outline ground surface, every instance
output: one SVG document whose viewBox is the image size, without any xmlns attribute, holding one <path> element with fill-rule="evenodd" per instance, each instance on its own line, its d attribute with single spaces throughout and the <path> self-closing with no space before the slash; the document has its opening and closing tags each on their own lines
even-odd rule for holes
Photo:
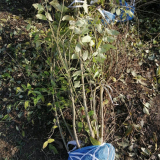
<svg viewBox="0 0 160 160">
<path fill-rule="evenodd" d="M 160 65 L 160 35 L 157 34 L 160 32 L 160 21 L 157 19 L 160 18 L 160 13 L 157 11 L 155 15 L 148 14 L 143 17 L 139 15 L 138 19 L 144 19 L 143 23 L 140 20 L 140 38 L 147 43 L 151 43 L 151 47 L 147 49 L 151 52 L 150 59 L 146 56 L 143 60 L 138 56 L 127 56 L 127 55 L 120 57 L 116 73 L 112 76 L 118 80 L 115 82 L 110 81 L 110 85 L 114 88 L 113 98 L 120 104 L 114 108 L 117 115 L 115 119 L 116 124 L 115 127 L 115 133 L 116 137 L 106 137 L 107 141 L 112 142 L 114 145 L 119 159 L 131 160 L 138 159 L 158 159 L 158 154 L 160 154 L 160 95 L 154 79 L 156 76 L 156 71 L 157 67 L 156 63 Z M 16 102 L 15 94 L 8 80 L 1 79 L 0 94 L 0 115 L 3 121 L 0 121 L 0 160 L 28 160 L 26 159 L 35 160 L 66 160 L 67 155 L 58 132 L 56 134 L 57 143 L 57 147 L 59 154 L 55 155 L 50 151 L 48 149 L 42 150 L 42 146 L 50 130 L 50 125 L 36 118 L 34 124 L 27 121 L 24 109 L 18 109 L 11 113 L 8 106 Z M 29 17 L 34 18 L 32 16 L 34 12 L 30 2 L 25 6 L 21 3 L 12 3 L 4 1 L 5 2 L 0 4 L 0 26 L 1 24 L 0 33 L 0 47 L 1 51 L 0 58 L 0 76 L 8 67 L 14 70 L 14 66 L 9 66 L 6 61 L 11 62 L 12 60 L 8 53 L 7 46 L 12 43 L 15 47 L 20 43 L 25 43 L 29 41 L 28 33 L 25 28 L 28 24 L 25 20 Z M 19 84 L 23 76 L 19 73 L 13 72 L 13 76 L 16 81 L 16 85 Z M 150 104 L 149 110 L 150 116 L 144 113 L 143 108 L 146 103 Z M 155 38 L 158 43 L 154 45 L 150 41 L 149 38 Z M 5 120 L 4 116 L 8 111 L 10 120 L 10 121 Z M 136 77 L 133 71 L 142 76 L 140 80 Z M 158 9 L 153 5 L 153 12 Z M 145 54 L 149 53 L 145 47 Z M 132 149 L 131 145 L 134 145 L 136 149 Z M 16 34 L 15 32 L 19 32 L 21 34 Z M 148 20 L 144 18 L 148 16 Z M 48 114 L 48 118 L 52 116 Z M 133 125 L 140 125 L 137 127 Z M 154 28 L 152 32 L 151 28 Z M 118 124 L 124 124 L 121 126 Z M 8 108 L 6 112 L 6 107 Z"/>
</svg>

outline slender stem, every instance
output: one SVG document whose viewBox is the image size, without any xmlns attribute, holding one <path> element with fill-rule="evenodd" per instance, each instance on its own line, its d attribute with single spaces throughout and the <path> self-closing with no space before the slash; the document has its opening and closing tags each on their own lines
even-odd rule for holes
<svg viewBox="0 0 160 160">
<path fill-rule="evenodd" d="M 101 143 L 103 143 L 103 133 L 104 123 L 103 110 L 103 89 L 104 91 L 102 84 L 100 87 L 100 109 L 101 123 Z"/>
<path fill-rule="evenodd" d="M 85 114 L 87 121 L 90 133 L 91 137 L 95 138 L 94 137 L 94 133 L 93 133 L 90 121 L 90 118 L 88 114 L 88 109 L 86 101 L 87 101 L 86 98 L 86 96 L 84 84 L 84 80 L 83 69 L 84 69 L 82 60 L 81 59 L 82 56 L 80 51 L 80 55 L 79 58 L 80 56 L 80 61 L 81 75 L 82 87 L 83 101 L 84 108 L 85 112 Z"/>
<path fill-rule="evenodd" d="M 97 138 L 99 141 L 99 129 L 97 116 L 96 111 L 96 91 L 99 87 L 99 86 L 95 88 L 93 95 L 93 107 L 94 115 L 95 123 L 95 127 L 97 134 Z"/>
<path fill-rule="evenodd" d="M 64 144 L 67 151 L 68 153 L 69 151 L 69 150 L 65 141 L 65 139 L 63 135 L 61 126 L 59 122 L 58 114 L 57 113 L 57 109 L 55 105 L 54 109 L 57 122 L 60 133 L 61 136 Z M 53 95 L 53 99 L 54 101 L 54 97 Z"/>
<path fill-rule="evenodd" d="M 80 149 L 80 143 L 79 145 L 78 137 L 76 131 L 76 125 L 75 120 L 76 122 L 75 115 L 76 115 L 75 108 L 75 104 L 73 95 L 73 91 L 70 85 L 70 91 L 70 92 L 72 104 L 72 117 L 73 123 L 72 121 L 73 127 L 74 137 L 76 141 L 78 149 L 79 147 Z M 70 82 L 68 83 L 70 84 Z"/>
<path fill-rule="evenodd" d="M 58 114 L 57 113 L 57 109 L 55 105 L 54 109 L 57 122 L 60 133 L 64 144 L 67 151 L 68 153 L 69 151 L 69 150 L 65 141 L 62 131 L 59 121 Z M 51 80 L 54 80 L 55 82 L 55 79 L 53 75 L 53 67 L 55 67 L 55 60 L 53 56 L 52 58 L 54 59 L 51 59 L 51 64 L 50 68 L 51 74 Z M 54 94 L 52 98 L 53 98 L 53 107 L 55 103 L 55 99 Z"/>
</svg>

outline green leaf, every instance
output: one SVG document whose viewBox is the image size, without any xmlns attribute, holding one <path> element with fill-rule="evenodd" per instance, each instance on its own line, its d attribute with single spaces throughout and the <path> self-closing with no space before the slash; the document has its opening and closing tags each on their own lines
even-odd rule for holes
<svg viewBox="0 0 160 160">
<path fill-rule="evenodd" d="M 69 9 L 68 8 L 59 4 L 57 0 L 54 0 L 49 3 L 58 11 L 63 12 L 61 11 L 65 12 Z"/>
<path fill-rule="evenodd" d="M 25 137 L 25 131 L 22 130 L 22 136 Z"/>
<path fill-rule="evenodd" d="M 19 128 L 16 124 L 16 130 L 19 131 Z"/>
<path fill-rule="evenodd" d="M 78 58 L 77 54 L 72 54 L 71 60 L 72 59 L 78 59 Z"/>
<path fill-rule="evenodd" d="M 111 29 L 106 28 L 107 33 L 110 35 L 116 36 L 120 33 L 118 31 Z"/>
<path fill-rule="evenodd" d="M 44 102 L 44 96 L 43 95 L 39 95 L 37 96 L 37 100 L 38 102 L 41 98 L 42 102 Z"/>
<path fill-rule="evenodd" d="M 46 141 L 45 143 L 44 141 L 43 148 L 43 149 L 47 147 L 48 143 L 48 141 Z"/>
<path fill-rule="evenodd" d="M 38 100 L 39 99 L 35 98 L 33 99 L 34 105 L 35 107 L 38 102 Z"/>
<path fill-rule="evenodd" d="M 56 148 L 51 144 L 49 144 L 49 150 L 53 151 L 55 153 L 53 154 L 58 154 L 58 152 Z"/>
<path fill-rule="evenodd" d="M 51 16 L 50 13 L 45 12 L 47 13 L 45 13 L 47 19 L 50 21 L 54 21 L 53 20 Z"/>
<path fill-rule="evenodd" d="M 44 96 L 41 96 L 41 99 L 44 104 L 45 98 L 44 100 Z"/>
<path fill-rule="evenodd" d="M 91 37 L 88 35 L 83 37 L 82 38 L 82 42 L 85 43 L 90 42 L 91 41 Z"/>
<path fill-rule="evenodd" d="M 83 56 L 83 60 L 86 61 L 88 57 L 88 50 L 86 50 L 85 52 L 84 50 Z"/>
<path fill-rule="evenodd" d="M 48 139 L 48 143 L 51 143 L 55 141 L 54 139 Z"/>
<path fill-rule="evenodd" d="M 74 87 L 77 88 L 81 87 L 80 86 L 80 81 L 75 81 L 74 83 Z"/>
<path fill-rule="evenodd" d="M 111 13 L 115 13 L 116 9 L 114 8 L 112 8 Z"/>
<path fill-rule="evenodd" d="M 75 46 L 75 50 L 78 54 L 80 52 L 82 47 L 80 43 L 77 43 L 76 48 Z"/>
<path fill-rule="evenodd" d="M 45 16 L 41 14 L 37 14 L 36 17 L 39 19 L 43 20 L 47 20 L 46 16 Z"/>
<path fill-rule="evenodd" d="M 88 112 L 89 117 L 90 116 L 93 116 L 94 114 L 94 110 L 93 112 L 92 110 Z"/>
<path fill-rule="evenodd" d="M 30 91 L 31 87 L 31 86 L 28 82 L 27 85 L 27 89 L 29 89 Z"/>
<path fill-rule="evenodd" d="M 78 122 L 78 131 L 80 132 L 81 131 L 83 127 L 83 123 L 82 122 Z"/>
<path fill-rule="evenodd" d="M 116 14 L 119 16 L 121 13 L 120 9 L 118 9 L 120 8 L 116 9 Z"/>
<path fill-rule="evenodd" d="M 42 13 L 44 10 L 43 6 L 41 4 L 37 3 L 33 4 L 33 7 L 38 10 L 38 13 Z"/>
<path fill-rule="evenodd" d="M 85 13 L 89 14 L 88 13 L 88 11 L 87 0 L 84 0 L 83 6 Z"/>
<path fill-rule="evenodd" d="M 28 32 L 30 30 L 31 26 L 31 24 L 28 24 L 26 28 Z"/>
<path fill-rule="evenodd" d="M 67 20 L 66 21 L 74 20 L 74 18 L 72 16 L 66 15 L 62 18 L 62 22 L 63 21 Z"/>
<path fill-rule="evenodd" d="M 82 71 L 81 73 L 81 70 L 75 72 L 74 73 L 72 76 L 73 77 L 81 75 Z"/>
<path fill-rule="evenodd" d="M 32 92 L 30 89 L 28 92 L 28 94 L 29 96 Z"/>
<path fill-rule="evenodd" d="M 92 145 L 101 145 L 101 143 L 97 140 L 92 137 L 90 137 L 90 142 L 91 140 Z"/>
<path fill-rule="evenodd" d="M 93 78 L 94 78 L 98 77 L 99 73 L 99 71 L 96 71 Z"/>
<path fill-rule="evenodd" d="M 29 105 L 29 101 L 27 101 L 29 100 L 25 101 L 24 107 L 25 107 L 26 110 Z"/>
<path fill-rule="evenodd" d="M 112 47 L 112 49 L 116 49 L 116 47 L 110 44 L 105 44 L 102 46 L 103 50 L 104 48 L 106 52 L 107 51 L 111 49 Z"/>
<path fill-rule="evenodd" d="M 105 42 L 107 42 L 111 43 L 115 41 L 115 38 L 110 36 L 106 36 L 105 38 L 104 36 L 102 40 Z"/>
<path fill-rule="evenodd" d="M 10 117 L 9 116 L 7 113 L 2 119 L 3 120 L 5 120 Z"/>
<path fill-rule="evenodd" d="M 37 94 L 41 95 L 41 92 L 37 91 L 33 91 L 31 92 Z"/>
<path fill-rule="evenodd" d="M 21 86 L 23 87 L 24 91 L 25 91 L 27 87 L 23 84 Z"/>
<path fill-rule="evenodd" d="M 95 43 L 92 39 L 90 42 L 90 46 L 94 46 L 95 44 Z"/>
<path fill-rule="evenodd" d="M 103 25 L 99 24 L 97 25 L 96 26 L 96 27 L 99 33 L 102 33 L 102 26 Z"/>
</svg>

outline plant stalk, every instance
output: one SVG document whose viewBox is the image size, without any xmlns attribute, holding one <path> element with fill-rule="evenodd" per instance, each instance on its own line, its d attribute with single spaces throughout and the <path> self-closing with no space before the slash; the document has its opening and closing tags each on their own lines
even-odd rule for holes
<svg viewBox="0 0 160 160">
<path fill-rule="evenodd" d="M 104 122 L 103 109 L 103 92 L 104 90 L 102 84 L 100 87 L 100 109 L 101 123 L 101 143 L 103 143 L 103 134 Z"/>
<path fill-rule="evenodd" d="M 86 101 L 87 101 L 86 98 L 86 96 L 84 84 L 84 81 L 83 68 L 84 70 L 83 63 L 81 58 L 82 56 L 80 51 L 80 57 L 79 55 L 80 59 L 80 63 L 81 75 L 82 86 L 83 102 L 85 113 L 85 114 L 87 121 L 90 133 L 91 137 L 95 138 L 94 137 L 94 134 L 91 126 L 89 114 L 88 116 L 88 109 Z"/>
</svg>

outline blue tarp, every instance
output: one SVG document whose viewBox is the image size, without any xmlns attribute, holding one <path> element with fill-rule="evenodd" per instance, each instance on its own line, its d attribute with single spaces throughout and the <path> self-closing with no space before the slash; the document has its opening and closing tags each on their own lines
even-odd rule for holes
<svg viewBox="0 0 160 160">
<path fill-rule="evenodd" d="M 83 147 L 83 148 L 75 150 L 71 152 L 69 152 L 69 156 L 68 160 L 114 160 L 115 158 L 115 148 L 111 145 L 113 144 L 107 143 L 103 143 L 102 145 L 92 146 Z"/>
</svg>

